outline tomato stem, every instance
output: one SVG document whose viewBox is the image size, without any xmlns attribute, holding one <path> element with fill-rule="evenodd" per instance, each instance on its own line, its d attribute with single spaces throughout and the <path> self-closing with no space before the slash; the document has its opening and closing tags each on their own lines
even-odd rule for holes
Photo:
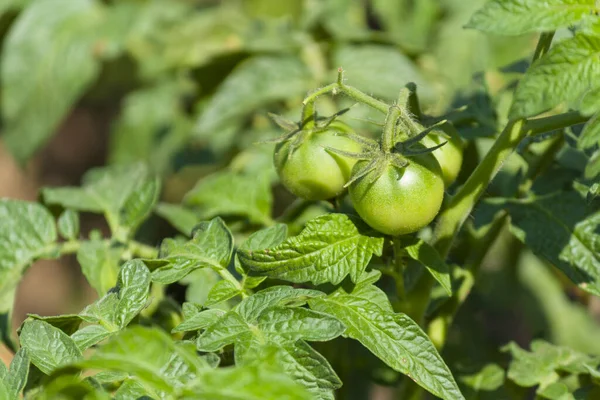
<svg viewBox="0 0 600 400">
<path fill-rule="evenodd" d="M 382 139 L 382 150 L 387 153 L 391 153 L 393 149 L 395 144 L 396 134 L 396 128 L 397 122 L 401 115 L 401 108 L 395 105 L 390 107 L 386 117 Z"/>
</svg>

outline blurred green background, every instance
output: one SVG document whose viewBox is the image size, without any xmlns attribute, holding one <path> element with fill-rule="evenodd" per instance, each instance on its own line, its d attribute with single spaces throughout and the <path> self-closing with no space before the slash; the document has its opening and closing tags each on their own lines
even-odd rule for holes
<svg viewBox="0 0 600 400">
<path fill-rule="evenodd" d="M 276 112 L 297 121 L 303 96 L 311 90 L 333 81 L 340 66 L 346 71 L 347 83 L 379 98 L 392 102 L 406 82 L 416 82 L 423 110 L 433 118 L 449 112 L 464 138 L 469 140 L 464 170 L 470 171 L 505 121 L 514 83 L 524 69 L 536 42 L 536 36 L 496 37 L 462 28 L 483 0 L 102 0 L 0 0 L 0 196 L 35 200 L 42 186 L 79 185 L 85 172 L 95 167 L 143 162 L 163 179 L 162 207 L 144 227 L 142 239 L 153 245 L 176 232 L 178 204 L 200 179 L 220 171 L 230 171 L 242 180 L 265 183 L 273 189 L 266 208 L 257 205 L 242 224 L 260 224 L 261 219 L 279 215 L 293 200 L 278 184 L 271 162 L 272 146 L 254 144 L 282 132 L 267 119 L 267 112 Z M 528 252 L 515 252 L 516 241 L 507 231 L 484 262 L 482 277 L 459 316 L 445 352 L 451 356 L 453 368 L 469 371 L 470 365 L 498 358 L 498 347 L 513 339 L 524 346 L 536 336 L 600 355 L 599 330 L 593 316 L 600 314 L 600 304 L 572 289 L 565 295 L 563 279 Z M 73 258 L 35 263 L 21 284 L 15 315 L 16 327 L 28 313 L 50 315 L 77 311 L 94 297 Z M 359 134 L 378 136 L 381 117 L 358 105 L 346 115 Z M 501 193 L 520 164 L 517 154 L 490 188 L 489 194 Z M 344 98 L 319 100 L 319 110 L 327 115 L 353 104 Z M 84 214 L 82 234 L 98 229 L 107 234 L 106 224 L 100 216 Z M 390 379 L 390 371 L 370 368 L 367 372 L 382 383 Z M 235 202 L 252 194 L 240 189 L 227 195 Z M 206 183 L 207 194 L 218 200 L 222 193 L 210 191 Z M 586 329 L 570 330 L 575 324 Z"/>
</svg>

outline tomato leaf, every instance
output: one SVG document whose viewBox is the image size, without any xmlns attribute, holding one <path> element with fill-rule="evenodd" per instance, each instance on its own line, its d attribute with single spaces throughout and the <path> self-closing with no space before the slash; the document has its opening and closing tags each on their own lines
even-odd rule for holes
<svg viewBox="0 0 600 400">
<path fill-rule="evenodd" d="M 216 309 L 208 309 L 206 310 L 197 312 L 192 315 L 186 317 L 184 321 L 172 330 L 172 332 L 183 332 L 194 331 L 206 328 L 208 326 L 214 323 L 221 317 L 226 313 L 222 310 Z M 184 303 L 184 308 L 188 303 Z"/>
<path fill-rule="evenodd" d="M 600 236 L 597 229 L 600 224 L 600 211 L 589 215 L 585 201 L 577 192 L 566 192 L 528 200 L 508 200 L 505 206 L 511 216 L 511 231 L 537 254 L 544 257 L 566 274 L 571 280 L 584 290 L 600 296 Z"/>
<path fill-rule="evenodd" d="M 59 329 L 54 327 L 46 322 L 35 319 L 25 321 L 20 334 L 20 340 L 21 344 L 26 350 L 33 364 L 37 367 L 44 373 L 48 375 L 59 367 L 78 361 L 82 357 L 82 353 L 71 338 Z"/>
<path fill-rule="evenodd" d="M 327 297 L 320 297 L 309 300 L 309 304 L 311 308 L 333 316 L 347 326 L 344 335 L 359 341 L 374 354 L 392 368 L 407 375 L 418 384 L 435 395 L 444 399 L 464 399 L 449 369 L 427 336 L 415 322 L 405 315 L 391 312 L 389 306 L 382 307 L 376 302 L 371 301 L 369 296 L 359 295 L 363 291 L 368 289 L 368 285 L 358 286 L 358 296 L 340 289 Z"/>
<path fill-rule="evenodd" d="M 185 205 L 197 208 L 202 218 L 211 218 L 217 216 L 231 216 L 248 218 L 251 222 L 266 225 L 271 225 L 271 209 L 273 201 L 269 181 L 265 175 L 252 177 L 229 171 L 216 173 L 200 180 L 192 190 L 186 194 L 184 201 Z"/>
<path fill-rule="evenodd" d="M 241 293 L 240 292 L 240 289 L 235 285 L 231 282 L 227 280 L 220 280 L 211 289 L 208 294 L 207 300 L 204 305 L 207 307 L 230 299 Z"/>
<path fill-rule="evenodd" d="M 452 287 L 449 267 L 433 247 L 422 240 L 411 240 L 405 248 L 406 251 L 409 257 L 417 261 L 423 265 L 442 287 L 450 297 L 452 294 Z"/>
<path fill-rule="evenodd" d="M 77 253 L 77 260 L 81 267 L 82 272 L 90 285 L 95 289 L 99 296 L 103 296 L 110 289 L 115 286 L 118 277 L 120 260 L 125 248 L 121 246 L 102 240 L 93 239 L 82 243 Z"/>
<path fill-rule="evenodd" d="M 162 203 L 158 203 L 155 208 L 155 213 L 164 219 L 180 232 L 188 236 L 191 236 L 193 229 L 203 219 L 198 214 L 198 213 L 186 207 L 176 204 Z"/>
<path fill-rule="evenodd" d="M 79 214 L 73 210 L 67 208 L 60 216 L 57 223 L 59 234 L 60 232 L 61 236 L 68 240 L 76 240 L 79 235 L 80 224 L 79 219 Z"/>
<path fill-rule="evenodd" d="M 357 218 L 341 214 L 329 214 L 312 220 L 307 223 L 305 229 L 297 236 L 289 238 L 279 245 L 269 249 L 251 251 L 242 249 L 238 250 L 238 256 L 242 266 L 256 275 L 287 280 L 293 282 L 311 282 L 318 284 L 329 282 L 337 285 L 349 274 L 354 283 L 365 269 L 373 254 L 381 255 L 383 244 L 383 237 L 370 229 Z"/>
<path fill-rule="evenodd" d="M 493 0 L 488 2 L 472 16 L 466 27 L 497 34 L 516 35 L 533 32 L 544 32 L 551 31 L 561 28 L 566 28 L 592 18 L 593 13 L 599 10 L 594 0 L 552 0 L 548 1 L 530 0 Z"/>
<path fill-rule="evenodd" d="M 0 372 L 0 384 L 3 380 L 8 393 L 8 399 L 19 399 L 21 392 L 25 386 L 28 378 L 29 373 L 30 359 L 26 349 L 21 347 L 15 354 L 10 364 L 9 369 L 3 378 Z"/>
<path fill-rule="evenodd" d="M 159 259 L 168 263 L 152 272 L 152 279 L 157 282 L 166 284 L 178 281 L 196 269 L 209 268 L 216 270 L 227 268 L 233 251 L 233 236 L 221 218 L 216 218 L 210 221 L 200 223 L 197 227 L 191 240 L 183 243 L 170 239 L 165 239 L 161 246 Z"/>
<path fill-rule="evenodd" d="M 587 91 L 597 89 L 600 81 L 600 64 L 596 61 L 600 53 L 600 38 L 583 34 L 577 34 L 576 36 L 559 42 L 550 49 L 546 55 L 533 63 L 519 83 L 516 90 L 513 104 L 509 116 L 512 120 L 536 115 L 553 107 L 563 102 L 575 104 L 584 96 Z"/>
<path fill-rule="evenodd" d="M 244 319 L 235 311 L 230 311 L 217 320 L 216 322 L 207 327 L 205 331 L 198 337 L 197 344 L 198 350 L 208 352 L 217 351 L 225 346 L 233 343 L 237 340 L 251 337 L 252 335 L 250 328 Z"/>
<path fill-rule="evenodd" d="M 55 249 L 54 245 L 57 239 L 57 234 L 54 220 L 46 208 L 38 204 L 18 200 L 0 199 L 0 314 L 8 313 L 12 307 L 12 301 L 6 296 L 10 296 L 18 283 L 24 270 L 36 259 L 55 256 Z"/>
<path fill-rule="evenodd" d="M 45 143 L 69 110 L 95 79 L 99 71 L 99 64 L 94 55 L 95 30 L 102 21 L 102 14 L 97 2 L 90 0 L 75 1 L 67 0 L 53 0 L 41 2 L 32 2 L 20 15 L 16 22 L 11 28 L 4 44 L 1 71 L 1 78 L 3 83 L 2 98 L 2 115 L 4 122 L 4 143 L 19 162 L 24 162 L 41 146 Z M 23 80 L 24 72 L 28 78 Z"/>
<path fill-rule="evenodd" d="M 291 304 L 298 306 L 305 304 L 308 299 L 324 295 L 324 293 L 316 290 L 304 289 L 298 289 L 288 286 L 273 286 L 255 293 L 253 295 L 246 298 L 236 306 L 235 311 L 239 313 L 248 323 L 255 323 L 260 315 L 266 310 L 272 307 L 276 307 Z"/>
</svg>

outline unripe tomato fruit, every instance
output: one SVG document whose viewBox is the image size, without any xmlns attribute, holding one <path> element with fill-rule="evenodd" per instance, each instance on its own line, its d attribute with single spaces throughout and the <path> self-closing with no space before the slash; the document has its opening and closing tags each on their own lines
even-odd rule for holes
<svg viewBox="0 0 600 400">
<path fill-rule="evenodd" d="M 444 193 L 444 184 L 440 167 L 435 158 L 430 154 L 424 154 L 410 158 L 409 165 L 401 168 L 388 163 L 379 177 L 375 177 L 376 171 L 372 171 L 349 186 L 349 193 L 355 208 L 360 217 L 370 226 L 378 231 L 389 235 L 396 236 L 416 232 L 430 223 L 440 210 Z M 353 173 L 358 172 L 369 161 L 359 161 L 353 169 Z"/>
<path fill-rule="evenodd" d="M 361 145 L 350 138 L 347 134 L 351 128 L 337 120 L 324 129 L 304 133 L 304 139 L 300 146 L 290 154 L 292 144 L 291 140 L 278 144 L 275 149 L 274 156 L 274 163 L 282 184 L 292 193 L 298 197 L 309 200 L 324 200 L 331 199 L 339 195 L 344 189 L 343 187 L 348 180 L 353 167 L 357 160 L 328 152 L 324 147 L 329 147 L 349 152 L 361 152 Z"/>
<path fill-rule="evenodd" d="M 452 135 L 448 138 L 433 132 L 425 136 L 420 143 L 427 147 L 433 147 L 447 141 L 445 145 L 440 148 L 433 151 L 432 153 L 440 165 L 443 177 L 444 183 L 446 187 L 450 186 L 456 179 L 461 169 L 463 158 L 463 144 L 461 139 L 456 135 Z"/>
</svg>

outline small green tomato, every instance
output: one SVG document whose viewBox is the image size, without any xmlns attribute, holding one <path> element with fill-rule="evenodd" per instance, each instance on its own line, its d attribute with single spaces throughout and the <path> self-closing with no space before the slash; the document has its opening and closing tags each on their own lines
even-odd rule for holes
<svg viewBox="0 0 600 400">
<path fill-rule="evenodd" d="M 374 170 L 352 183 L 349 187 L 349 193 L 356 211 L 367 224 L 378 231 L 389 235 L 396 236 L 416 232 L 430 223 L 440 210 L 444 194 L 444 182 L 439 164 L 430 153 L 411 157 L 407 166 L 401 168 L 386 162 L 381 175 L 376 177 L 377 172 Z M 369 162 L 360 160 L 353 169 L 353 174 L 357 173 Z"/>
<path fill-rule="evenodd" d="M 347 133 L 351 130 L 347 125 L 336 121 L 323 129 L 305 133 L 301 144 L 291 152 L 293 140 L 289 140 L 277 145 L 274 154 L 274 164 L 283 185 L 292 193 L 298 197 L 309 200 L 325 200 L 334 198 L 343 192 L 345 183 L 349 180 L 350 173 L 357 160 L 329 152 L 325 148 L 329 147 L 348 152 L 361 152 L 361 145 L 350 138 Z"/>
<path fill-rule="evenodd" d="M 432 132 L 426 136 L 421 140 L 421 144 L 427 147 L 433 147 L 447 141 L 445 145 L 440 148 L 433 151 L 432 153 L 440 165 L 445 186 L 448 187 L 455 181 L 461 169 L 463 158 L 463 144 L 461 139 L 456 135 L 450 135 L 450 138 Z"/>
</svg>

